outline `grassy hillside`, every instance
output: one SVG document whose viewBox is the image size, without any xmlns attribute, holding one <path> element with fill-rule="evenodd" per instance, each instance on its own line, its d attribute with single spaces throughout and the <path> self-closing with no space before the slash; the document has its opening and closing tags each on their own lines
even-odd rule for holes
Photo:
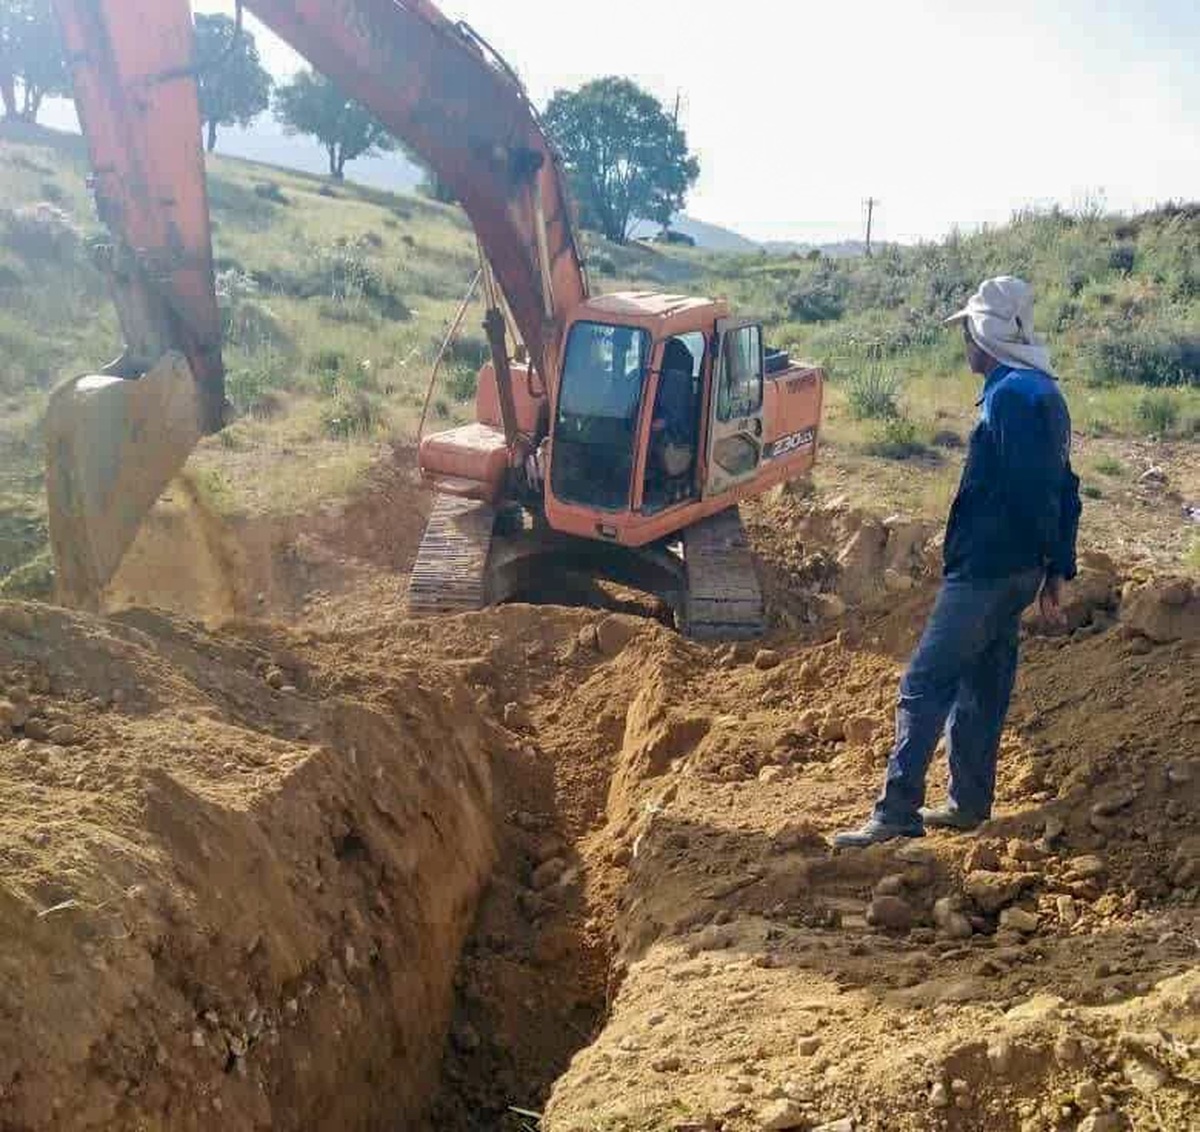
<svg viewBox="0 0 1200 1132">
<path fill-rule="evenodd" d="M 766 317 L 773 342 L 823 362 L 831 374 L 826 453 L 817 482 L 873 504 L 939 514 L 953 486 L 958 461 L 945 457 L 969 429 L 977 384 L 964 372 L 957 338 L 939 323 L 987 273 L 1022 272 L 1038 287 L 1040 320 L 1050 336 L 1085 443 L 1084 468 L 1092 493 L 1114 499 L 1137 479 L 1138 462 L 1122 447 L 1152 436 L 1168 457 L 1193 468 L 1200 405 L 1200 213 L 1193 207 L 1128 220 L 1052 213 L 1020 217 L 1011 227 L 937 245 L 886 250 L 871 260 L 717 255 L 695 251 L 592 243 L 592 279 L 604 290 L 632 284 L 729 295 L 742 310 Z M 239 513 L 303 513 L 351 491 L 390 441 L 413 439 L 432 360 L 477 265 L 473 236 L 459 210 L 416 197 L 394 195 L 217 157 L 208 169 L 234 425 L 204 444 L 192 463 L 196 478 L 216 508 Z M 115 357 L 120 345 L 116 321 L 88 245 L 100 236 L 85 185 L 86 166 L 79 140 L 41 132 L 3 141 L 0 156 L 0 589 L 41 592 L 48 583 L 39 422 L 52 383 Z M 469 417 L 476 368 L 484 353 L 478 306 L 450 357 L 432 408 L 434 426 Z"/>
<path fill-rule="evenodd" d="M 942 515 L 957 481 L 959 462 L 946 452 L 961 447 L 974 418 L 979 381 L 966 372 L 959 335 L 945 330 L 941 319 L 962 305 L 983 277 L 1017 273 L 1035 285 L 1038 330 L 1047 338 L 1071 408 L 1077 436 L 1075 460 L 1093 502 L 1084 525 L 1106 518 L 1110 507 L 1147 504 L 1164 512 L 1195 504 L 1200 488 L 1196 443 L 1200 438 L 1200 204 L 1167 207 L 1131 219 L 1094 213 L 1028 212 L 1003 228 L 908 248 L 889 246 L 875 256 L 832 259 L 815 253 L 787 258 L 694 256 L 707 269 L 703 285 L 766 317 L 774 342 L 822 363 L 831 377 L 824 435 L 836 447 L 822 462 L 839 488 L 875 505 Z M 1168 498 L 1137 499 L 1137 478 L 1147 467 L 1165 462 L 1180 465 Z M 1193 569 L 1200 565 L 1200 542 L 1177 520 L 1169 538 Z M 904 461 L 903 475 L 887 465 Z"/>
<path fill-rule="evenodd" d="M 218 437 L 205 442 L 193 462 L 197 478 L 217 508 L 229 511 L 304 511 L 349 491 L 389 440 L 413 438 L 435 354 L 478 266 L 474 238 L 461 211 L 414 196 L 397 195 L 220 157 L 209 159 L 217 281 L 225 321 L 229 395 L 239 419 Z M 102 237 L 86 187 L 86 160 L 79 139 L 39 130 L 0 146 L 0 508 L 0 587 L 39 590 L 46 586 L 47 557 L 39 424 L 49 388 L 64 376 L 98 367 L 121 349 L 116 317 L 88 246 Z M 476 302 L 444 367 L 430 417 L 434 427 L 469 418 L 477 368 L 483 357 L 482 310 Z M 636 279 L 665 287 L 698 274 L 697 268 L 637 247 L 597 245 L 593 265 L 607 287 Z"/>
</svg>

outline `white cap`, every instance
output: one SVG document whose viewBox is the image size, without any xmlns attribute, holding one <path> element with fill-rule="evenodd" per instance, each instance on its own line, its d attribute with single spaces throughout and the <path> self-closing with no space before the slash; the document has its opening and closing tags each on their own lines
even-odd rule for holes
<svg viewBox="0 0 1200 1132">
<path fill-rule="evenodd" d="M 1029 284 L 1015 276 L 1001 276 L 984 281 L 963 308 L 945 320 L 946 324 L 965 321 L 975 342 L 985 351 L 1000 362 L 1019 368 L 1032 368 L 1053 376 L 1048 350 L 1033 329 L 1033 291 Z"/>
</svg>

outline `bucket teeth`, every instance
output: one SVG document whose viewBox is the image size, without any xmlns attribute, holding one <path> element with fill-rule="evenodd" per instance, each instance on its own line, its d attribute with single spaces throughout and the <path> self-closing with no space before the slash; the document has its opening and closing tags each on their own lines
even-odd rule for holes
<svg viewBox="0 0 1200 1132">
<path fill-rule="evenodd" d="M 490 602 L 487 590 L 487 571 L 496 511 L 485 503 L 449 495 L 438 495 L 435 500 L 410 577 L 407 600 L 409 613 L 414 616 L 455 613 L 481 609 Z"/>
<path fill-rule="evenodd" d="M 687 585 L 683 614 L 683 632 L 692 639 L 727 640 L 759 638 L 765 633 L 765 611 L 753 557 L 738 509 L 733 507 L 683 530 L 682 538 Z"/>
</svg>

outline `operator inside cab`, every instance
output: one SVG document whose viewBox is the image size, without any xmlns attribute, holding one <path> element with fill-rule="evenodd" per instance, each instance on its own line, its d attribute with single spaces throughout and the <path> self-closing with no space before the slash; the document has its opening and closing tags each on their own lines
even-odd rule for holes
<svg viewBox="0 0 1200 1132">
<path fill-rule="evenodd" d="M 702 338 L 698 355 L 682 337 L 672 337 L 665 342 L 652 423 L 645 500 L 646 506 L 665 506 L 691 497 L 694 492 L 693 474 L 698 444 L 698 385 L 703 353 Z"/>
</svg>

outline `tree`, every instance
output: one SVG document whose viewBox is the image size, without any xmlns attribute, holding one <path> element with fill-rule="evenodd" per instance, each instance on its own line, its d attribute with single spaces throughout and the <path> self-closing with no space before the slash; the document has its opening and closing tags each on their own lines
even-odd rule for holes
<svg viewBox="0 0 1200 1132">
<path fill-rule="evenodd" d="M 253 35 L 244 29 L 239 29 L 235 21 L 228 16 L 197 14 L 195 21 L 197 83 L 202 124 L 206 127 L 206 146 L 209 153 L 215 149 L 218 126 L 248 125 L 269 106 L 272 80 L 262 65 Z"/>
<path fill-rule="evenodd" d="M 0 95 L 6 118 L 35 122 L 45 95 L 69 94 L 70 85 L 56 17 L 48 0 L 0 0 Z"/>
<path fill-rule="evenodd" d="M 544 114 L 544 124 L 561 153 L 581 209 L 582 223 L 600 229 L 608 239 L 624 244 L 632 222 L 643 218 L 666 226 L 683 205 L 688 191 L 700 174 L 698 160 L 689 153 L 684 132 L 654 97 L 628 79 L 609 77 L 591 81 L 577 91 L 556 91 Z"/>
<path fill-rule="evenodd" d="M 343 180 L 346 161 L 395 149 L 398 143 L 364 106 L 340 93 L 328 79 L 312 72 L 301 72 L 289 83 L 277 88 L 275 100 L 275 112 L 289 134 L 310 134 L 323 144 L 328 152 L 330 176 L 337 180 Z"/>
</svg>

